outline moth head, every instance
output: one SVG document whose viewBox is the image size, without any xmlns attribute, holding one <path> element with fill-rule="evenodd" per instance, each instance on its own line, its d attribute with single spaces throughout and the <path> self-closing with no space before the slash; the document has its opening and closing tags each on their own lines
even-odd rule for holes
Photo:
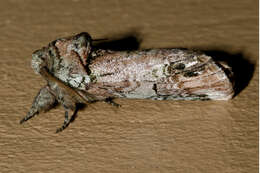
<svg viewBox="0 0 260 173">
<path fill-rule="evenodd" d="M 46 61 L 47 61 L 46 57 L 46 53 L 45 49 L 47 48 L 43 48 L 39 50 L 37 50 L 32 54 L 32 58 L 31 65 L 33 69 L 35 72 L 35 73 L 39 74 L 41 69 L 45 66 L 46 66 Z"/>
<path fill-rule="evenodd" d="M 70 37 L 61 38 L 51 42 L 47 47 L 43 47 L 43 48 L 35 51 L 32 55 L 32 67 L 37 74 L 39 74 L 41 68 L 45 67 L 50 70 L 54 68 L 60 68 L 58 67 L 54 67 L 54 61 L 57 61 L 62 60 L 68 64 L 77 59 L 80 59 L 82 65 L 86 66 L 88 61 L 89 56 L 91 52 L 92 41 L 91 37 L 88 33 L 84 32 L 81 33 Z"/>
</svg>

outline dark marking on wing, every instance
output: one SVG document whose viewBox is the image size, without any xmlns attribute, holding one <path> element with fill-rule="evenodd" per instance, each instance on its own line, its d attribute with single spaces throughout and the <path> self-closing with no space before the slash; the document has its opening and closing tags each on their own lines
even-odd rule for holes
<svg viewBox="0 0 260 173">
<path fill-rule="evenodd" d="M 152 88 L 155 92 L 157 95 L 157 84 L 153 84 L 153 88 Z"/>
</svg>

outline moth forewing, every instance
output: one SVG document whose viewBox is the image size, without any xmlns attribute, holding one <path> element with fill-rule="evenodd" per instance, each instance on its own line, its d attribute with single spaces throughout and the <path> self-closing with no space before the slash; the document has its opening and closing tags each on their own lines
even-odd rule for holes
<svg viewBox="0 0 260 173">
<path fill-rule="evenodd" d="M 144 99 L 167 100 L 190 100 L 199 99 L 203 100 L 208 99 L 224 100 L 232 98 L 233 93 L 232 84 L 222 68 L 226 68 L 224 66 L 220 67 L 209 56 L 195 51 L 176 49 L 151 49 L 153 50 L 134 51 L 130 53 L 124 52 L 117 52 L 102 50 L 102 54 L 97 55 L 89 66 L 91 73 L 95 80 L 89 84 L 88 92 L 101 97 L 103 94 L 98 94 L 105 92 L 112 97 L 120 97 Z"/>
</svg>

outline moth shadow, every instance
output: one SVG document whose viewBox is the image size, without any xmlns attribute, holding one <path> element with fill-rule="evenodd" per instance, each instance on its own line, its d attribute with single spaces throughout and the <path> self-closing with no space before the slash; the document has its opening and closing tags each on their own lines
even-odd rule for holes
<svg viewBox="0 0 260 173">
<path fill-rule="evenodd" d="M 250 61 L 240 52 L 241 53 L 236 53 L 234 54 L 219 50 L 205 50 L 204 52 L 208 55 L 212 57 L 215 61 L 221 61 L 225 62 L 231 67 L 234 74 L 234 79 L 233 79 L 235 84 L 234 86 L 235 96 L 239 94 L 241 91 L 247 87 L 249 83 L 253 76 L 255 69 L 255 63 Z"/>
<path fill-rule="evenodd" d="M 141 41 L 140 37 L 138 35 L 140 34 L 134 33 L 129 33 L 131 34 L 126 34 L 120 37 L 108 39 L 104 39 L 95 43 L 94 41 L 93 46 L 93 47 L 97 49 L 107 49 L 117 51 L 131 51 L 139 49 Z"/>
<path fill-rule="evenodd" d="M 71 122 L 74 122 L 78 115 L 78 111 L 80 110 L 84 110 L 87 106 L 86 104 L 77 103 L 76 105 L 76 109 L 74 113 L 71 118 Z"/>
</svg>

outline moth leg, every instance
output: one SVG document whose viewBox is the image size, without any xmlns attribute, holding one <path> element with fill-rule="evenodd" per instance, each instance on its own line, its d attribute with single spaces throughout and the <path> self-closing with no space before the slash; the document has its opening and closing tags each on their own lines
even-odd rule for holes
<svg viewBox="0 0 260 173">
<path fill-rule="evenodd" d="M 56 133 L 58 133 L 62 131 L 68 127 L 69 125 L 74 119 L 77 113 L 77 109 L 76 102 L 75 102 L 70 99 L 66 99 L 66 94 L 63 98 L 63 100 L 61 102 L 63 106 L 65 109 L 65 118 L 62 126 L 56 130 Z M 70 114 L 69 116 L 69 112 L 72 112 L 71 116 Z"/>
<path fill-rule="evenodd" d="M 109 104 L 116 107 L 121 107 L 121 105 L 117 103 L 116 104 L 113 100 L 113 98 L 109 97 L 104 100 L 104 101 Z"/>
<path fill-rule="evenodd" d="M 42 88 L 34 99 L 33 103 L 31 107 L 31 108 L 27 114 L 20 122 L 20 124 L 21 124 L 30 119 L 41 112 L 46 112 L 55 106 L 56 100 L 55 101 L 55 96 L 49 92 L 48 86 L 46 86 Z"/>
<path fill-rule="evenodd" d="M 69 114 L 67 109 L 65 112 L 65 117 L 64 122 L 62 126 L 63 127 L 58 128 L 56 131 L 56 133 L 58 133 L 62 131 L 69 126 L 69 125 L 71 121 L 71 116 L 69 119 Z"/>
</svg>

